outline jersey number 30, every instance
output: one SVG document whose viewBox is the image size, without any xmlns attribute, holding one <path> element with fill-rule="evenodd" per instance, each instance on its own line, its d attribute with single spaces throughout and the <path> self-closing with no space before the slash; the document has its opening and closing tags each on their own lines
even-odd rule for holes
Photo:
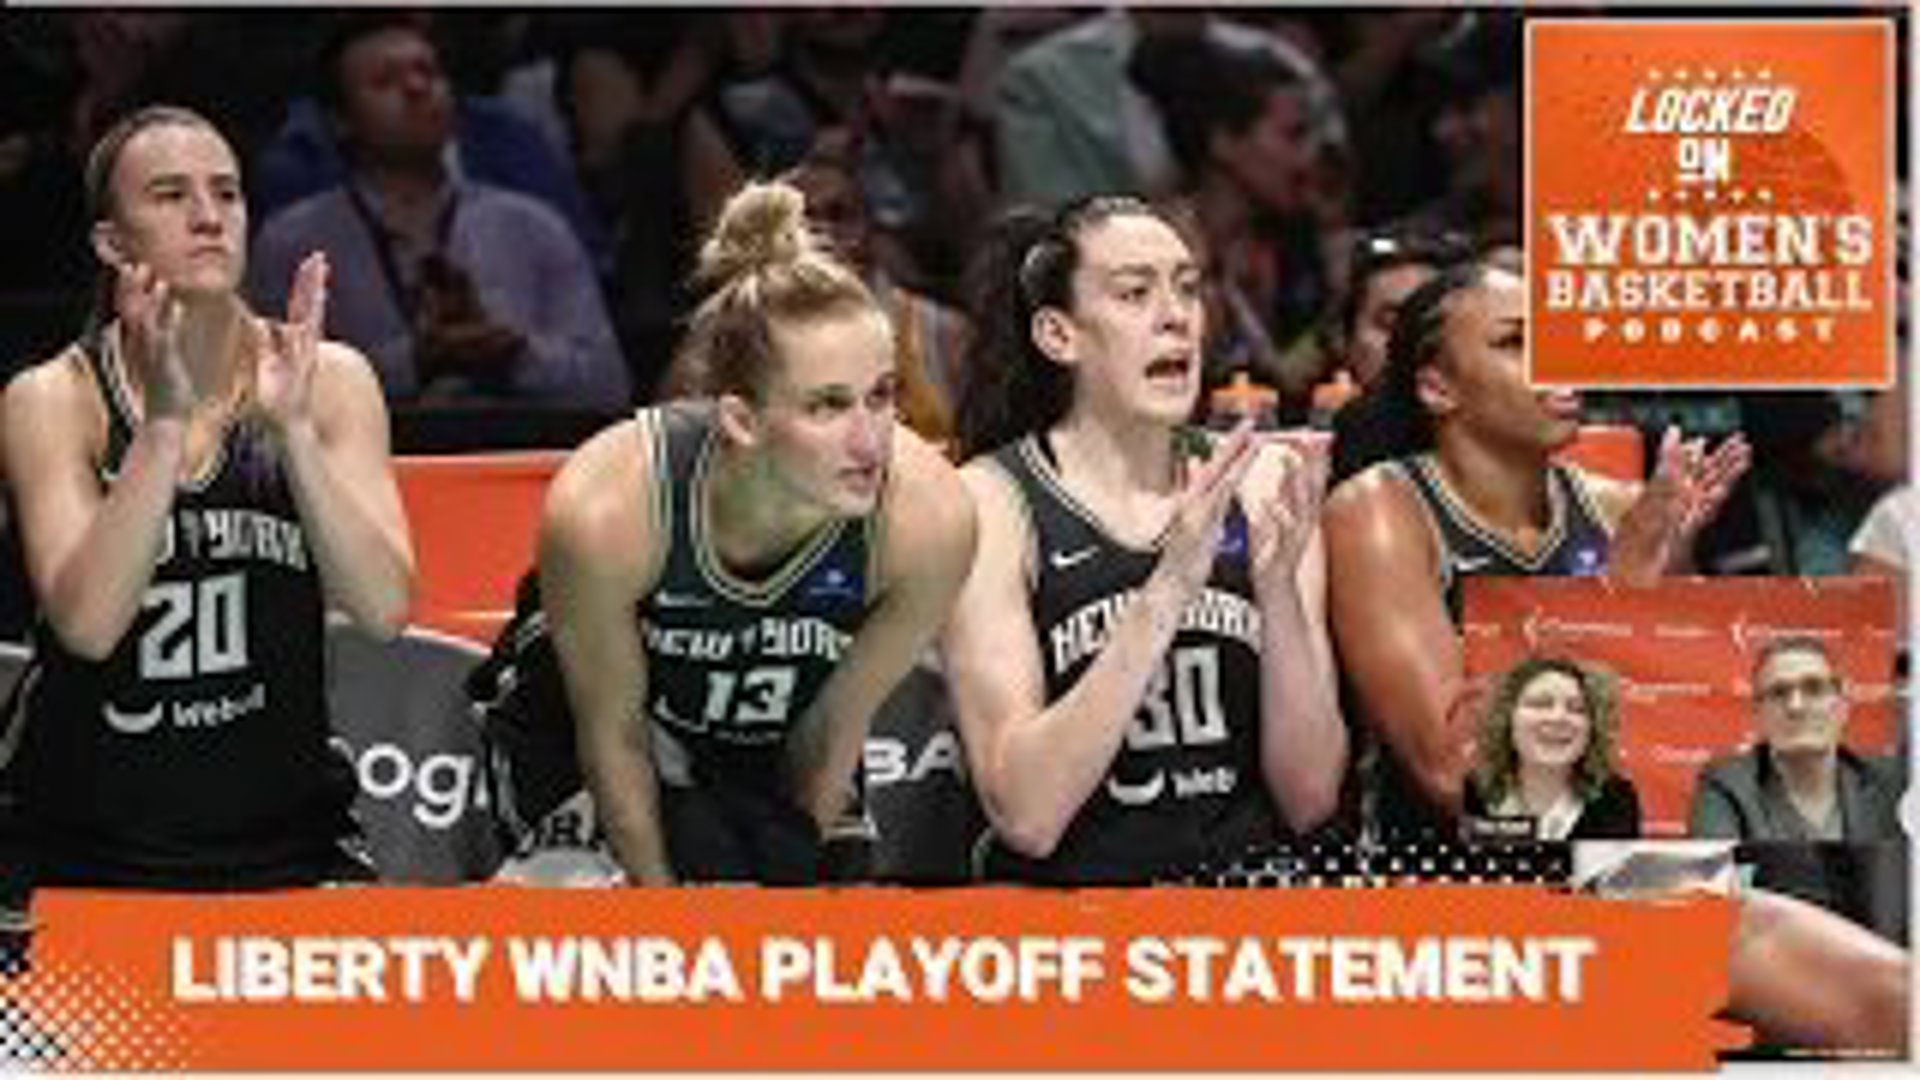
<svg viewBox="0 0 1920 1080">
<path fill-rule="evenodd" d="M 139 649 L 139 673 L 143 679 L 163 680 L 181 679 L 240 670 L 248 665 L 246 625 L 245 578 L 239 574 L 222 574 L 194 582 L 165 582 L 149 587 L 142 608 L 159 610 L 159 615 L 141 638 Z"/>
<path fill-rule="evenodd" d="M 1155 675 L 1125 737 L 1128 748 L 1138 751 L 1154 750 L 1174 745 L 1201 746 L 1226 741 L 1227 729 L 1220 697 L 1220 676 L 1217 650 L 1211 647 L 1177 649 Z"/>
</svg>

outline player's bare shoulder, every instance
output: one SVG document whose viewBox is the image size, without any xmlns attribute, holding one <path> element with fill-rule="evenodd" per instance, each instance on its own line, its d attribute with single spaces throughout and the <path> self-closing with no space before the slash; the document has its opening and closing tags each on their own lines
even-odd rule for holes
<svg viewBox="0 0 1920 1080">
<path fill-rule="evenodd" d="M 312 388 L 312 399 L 323 423 L 341 418 L 341 414 L 360 415 L 376 410 L 381 417 L 386 414 L 385 392 L 371 363 L 358 349 L 344 342 L 323 340 L 316 344 Z"/>
<path fill-rule="evenodd" d="M 1415 559 L 1436 560 L 1440 557 L 1434 531 L 1423 505 L 1397 464 L 1391 462 L 1379 462 L 1341 482 L 1328 496 L 1322 516 L 1330 561 L 1337 564 L 1363 557 L 1388 560 Z"/>
<path fill-rule="evenodd" d="M 597 432 L 570 455 L 549 484 L 543 509 L 541 545 L 544 559 L 547 552 L 623 567 L 627 573 L 646 577 L 663 558 L 662 527 L 655 512 L 657 475 L 653 466 L 654 448 L 651 433 L 654 417 L 648 409 Z"/>
<path fill-rule="evenodd" d="M 76 343 L 58 354 L 27 367 L 7 383 L 0 407 L 0 424 L 23 437 L 55 432 L 75 432 L 89 437 L 89 442 L 104 443 L 106 424 L 106 404 L 97 388 L 86 353 Z"/>
<path fill-rule="evenodd" d="M 910 566 L 912 559 L 934 558 L 963 567 L 972 555 L 977 527 L 975 508 L 959 472 L 936 447 L 905 426 L 896 424 L 887 492 L 882 512 L 891 566 Z"/>
</svg>

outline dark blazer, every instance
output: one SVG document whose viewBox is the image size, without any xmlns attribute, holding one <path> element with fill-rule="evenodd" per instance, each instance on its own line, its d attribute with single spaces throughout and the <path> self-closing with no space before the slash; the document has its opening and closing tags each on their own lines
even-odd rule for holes
<svg viewBox="0 0 1920 1080">
<path fill-rule="evenodd" d="M 1767 746 L 1760 744 L 1744 754 L 1716 760 L 1703 768 L 1696 782 L 1688 833 L 1694 837 L 1760 841 L 1808 841 L 1797 815 L 1784 814 L 1784 795 Z M 1844 842 L 1854 844 L 1900 840 L 1903 835 L 1896 815 L 1904 784 L 1892 759 L 1865 758 L 1842 746 L 1838 753 L 1837 781 Z"/>
<path fill-rule="evenodd" d="M 1572 840 L 1638 838 L 1641 834 L 1641 810 L 1636 788 L 1625 776 L 1615 775 L 1604 782 L 1600 791 L 1585 804 L 1567 839 Z M 1465 791 L 1464 810 L 1469 818 L 1491 818 L 1477 783 L 1470 782 Z"/>
</svg>

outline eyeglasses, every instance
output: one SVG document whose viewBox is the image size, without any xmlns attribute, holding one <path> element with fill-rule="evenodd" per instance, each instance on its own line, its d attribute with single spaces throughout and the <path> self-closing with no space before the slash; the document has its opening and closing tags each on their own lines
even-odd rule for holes
<svg viewBox="0 0 1920 1080">
<path fill-rule="evenodd" d="M 1772 683 L 1760 688 L 1757 696 L 1762 704 L 1774 707 L 1783 707 L 1789 704 L 1797 694 L 1811 703 L 1822 704 L 1837 694 L 1840 688 L 1839 679 L 1829 676 L 1807 676 L 1799 679 Z"/>
</svg>

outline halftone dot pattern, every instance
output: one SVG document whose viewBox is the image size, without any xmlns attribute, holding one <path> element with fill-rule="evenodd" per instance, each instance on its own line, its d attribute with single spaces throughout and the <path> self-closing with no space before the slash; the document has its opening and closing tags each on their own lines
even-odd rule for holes
<svg viewBox="0 0 1920 1080">
<path fill-rule="evenodd" d="M 1285 842 L 1257 847 L 1223 863 L 1204 866 L 1170 877 L 1169 882 L 1194 886 L 1231 888 L 1340 887 L 1386 887 L 1423 883 L 1478 884 L 1566 884 L 1571 874 L 1571 847 L 1565 843 L 1540 841 L 1481 843 L 1436 839 L 1378 844 L 1326 840 Z"/>
<path fill-rule="evenodd" d="M 191 1066 L 186 1022 L 119 972 L 96 966 L 35 960 L 32 971 L 8 989 L 6 999 L 0 1002 L 0 1071 L 181 1071 Z"/>
</svg>

